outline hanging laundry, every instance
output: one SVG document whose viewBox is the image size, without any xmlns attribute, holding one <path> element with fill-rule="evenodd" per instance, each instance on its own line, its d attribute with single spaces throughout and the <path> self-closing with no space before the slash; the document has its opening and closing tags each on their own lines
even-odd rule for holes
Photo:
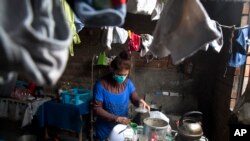
<svg viewBox="0 0 250 141">
<path fill-rule="evenodd" d="M 127 11 L 131 13 L 138 14 L 151 15 L 156 5 L 157 1 L 158 0 L 128 0 L 127 5 Z"/>
<path fill-rule="evenodd" d="M 201 49 L 207 51 L 209 47 L 209 46 L 213 48 L 215 51 L 219 53 L 222 48 L 224 43 L 223 38 L 223 32 L 221 27 L 218 22 L 217 22 L 213 20 L 211 20 L 207 22 L 211 22 L 211 25 L 214 25 L 210 27 L 212 27 L 219 32 L 219 38 L 218 38 L 215 40 L 214 40 L 207 44 L 205 44 L 203 49 Z"/>
<path fill-rule="evenodd" d="M 74 56 L 74 44 L 80 44 L 81 42 L 80 38 L 77 32 L 77 30 L 75 24 L 75 16 L 73 12 L 70 7 L 66 1 L 67 0 L 61 0 L 61 2 L 65 15 L 67 21 L 72 33 L 73 33 L 73 41 L 69 47 L 69 51 L 71 56 Z"/>
<path fill-rule="evenodd" d="M 113 49 L 111 47 L 112 42 L 113 43 L 118 43 L 123 44 L 127 41 L 128 37 L 128 33 L 127 30 L 124 29 L 116 26 L 114 27 L 104 27 L 104 29 L 102 37 L 102 44 L 104 47 L 108 47 L 109 50 Z"/>
<path fill-rule="evenodd" d="M 228 64 L 231 67 L 239 67 L 245 63 L 246 59 L 247 51 L 249 42 L 248 40 L 249 28 L 242 28 L 244 29 L 239 29 L 237 34 L 236 32 L 237 37 L 236 35 L 236 40 L 235 40 L 233 45 L 232 48 L 231 56 L 229 61 Z"/>
<path fill-rule="evenodd" d="M 128 33 L 127 30 L 124 29 L 116 26 L 115 28 L 114 26 L 113 34 L 113 38 L 112 43 L 118 43 L 123 44 L 127 41 L 128 37 Z"/>
<path fill-rule="evenodd" d="M 126 11 L 126 0 L 67 0 L 70 5 L 75 13 L 84 24 L 87 27 L 94 27 L 113 26 L 118 26 L 123 25 L 124 21 L 125 21 Z"/>
<path fill-rule="evenodd" d="M 152 12 L 151 16 L 151 20 L 159 20 L 160 18 L 160 16 L 165 4 L 168 4 L 166 3 L 170 0 L 157 0 L 157 2 L 153 11 Z"/>
<path fill-rule="evenodd" d="M 140 40 L 141 40 L 139 35 L 136 34 L 132 32 L 131 33 L 129 36 L 129 50 L 132 51 L 139 51 L 140 49 Z"/>
<path fill-rule="evenodd" d="M 75 19 L 74 17 L 75 28 L 76 26 L 76 31 L 79 33 L 84 27 L 84 25 L 76 15 L 74 15 Z"/>
<path fill-rule="evenodd" d="M 192 55 L 197 51 L 201 49 L 204 45 L 218 38 L 219 38 L 219 32 L 213 28 L 210 22 L 210 18 L 202 5 L 199 0 L 169 0 L 165 6 L 161 14 L 161 18 L 158 22 L 153 35 L 154 39 L 149 49 L 153 55 L 159 57 L 163 57 L 168 56 L 170 53 L 174 64 L 177 64 L 181 62 L 186 58 Z"/>
<path fill-rule="evenodd" d="M 103 28 L 102 39 L 102 46 L 107 47 L 110 51 L 112 49 L 111 44 L 112 44 L 113 36 L 113 31 L 114 27 L 105 27 Z"/>
<path fill-rule="evenodd" d="M 6 72 L 17 72 L 22 74 L 39 85 L 51 85 L 55 84 L 62 74 L 66 66 L 68 58 L 68 48 L 72 40 L 72 36 L 64 16 L 61 4 L 59 0 L 35 0 L 31 1 L 27 0 L 18 1 L 14 0 L 2 0 L 0 7 L 1 11 L 0 16 L 0 64 L 1 71 Z M 14 9 L 19 12 L 13 12 Z"/>
<path fill-rule="evenodd" d="M 140 56 L 142 57 L 146 55 L 148 53 L 149 49 L 148 48 L 151 44 L 153 40 L 153 36 L 148 34 L 142 34 L 140 35 L 141 37 L 141 47 Z"/>
</svg>

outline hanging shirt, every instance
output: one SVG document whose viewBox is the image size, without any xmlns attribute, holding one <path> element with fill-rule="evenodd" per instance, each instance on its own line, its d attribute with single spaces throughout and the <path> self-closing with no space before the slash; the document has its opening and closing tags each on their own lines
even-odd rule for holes
<svg viewBox="0 0 250 141">
<path fill-rule="evenodd" d="M 69 47 L 70 55 L 73 56 L 74 56 L 74 49 L 73 44 L 80 44 L 81 42 L 80 38 L 77 32 L 77 30 L 75 24 L 75 16 L 73 12 L 70 7 L 66 1 L 67 0 L 61 0 L 62 6 L 63 7 L 66 19 L 67 20 L 72 33 L 73 33 L 73 41 Z"/>
<path fill-rule="evenodd" d="M 128 112 L 129 100 L 131 100 L 134 105 L 138 106 L 139 104 L 139 99 L 136 93 L 135 92 L 135 88 L 131 80 L 129 79 L 128 79 L 123 83 L 120 85 L 116 85 L 118 86 L 120 91 L 119 91 L 115 93 L 113 89 L 116 87 L 113 87 L 114 81 L 111 74 L 106 76 L 95 84 L 94 91 L 94 110 L 97 115 L 96 128 L 96 135 L 98 139 L 98 140 L 102 141 L 106 139 L 112 130 L 115 125 L 118 125 L 115 121 L 118 116 L 127 117 L 128 117 Z"/>
<path fill-rule="evenodd" d="M 232 53 L 229 61 L 228 64 L 231 67 L 238 67 L 244 64 L 246 60 L 247 49 L 248 45 L 248 36 L 249 28 L 242 28 L 244 29 L 239 29 L 237 34 L 235 42 L 232 47 Z"/>
</svg>

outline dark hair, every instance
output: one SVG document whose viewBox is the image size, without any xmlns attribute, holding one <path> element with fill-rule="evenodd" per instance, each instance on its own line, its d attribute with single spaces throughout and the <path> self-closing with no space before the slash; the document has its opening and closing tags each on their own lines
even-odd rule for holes
<svg viewBox="0 0 250 141">
<path fill-rule="evenodd" d="M 114 70 L 126 69 L 129 70 L 131 66 L 130 58 L 131 58 L 130 54 L 126 51 L 121 51 L 123 52 L 119 52 L 121 53 L 117 56 L 115 58 L 111 63 L 111 68 Z"/>
</svg>

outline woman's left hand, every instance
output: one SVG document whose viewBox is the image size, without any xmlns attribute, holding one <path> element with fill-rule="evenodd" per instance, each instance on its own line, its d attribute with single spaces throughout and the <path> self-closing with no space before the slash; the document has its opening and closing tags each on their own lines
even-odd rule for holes
<svg viewBox="0 0 250 141">
<path fill-rule="evenodd" d="M 150 111 L 150 107 L 142 98 L 140 101 L 140 105 L 142 105 L 145 110 L 145 108 L 149 111 Z"/>
</svg>

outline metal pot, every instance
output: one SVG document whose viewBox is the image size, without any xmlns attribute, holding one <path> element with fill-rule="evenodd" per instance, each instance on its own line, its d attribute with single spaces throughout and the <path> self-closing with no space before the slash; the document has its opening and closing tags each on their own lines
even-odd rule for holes
<svg viewBox="0 0 250 141">
<path fill-rule="evenodd" d="M 181 117 L 179 121 L 178 132 L 178 136 L 180 136 L 180 138 L 190 141 L 195 140 L 197 140 L 201 138 L 203 134 L 202 126 L 201 125 L 201 121 L 198 121 L 197 118 L 191 117 L 194 115 L 198 115 L 200 118 L 202 115 L 202 113 L 197 111 L 193 111 L 185 114 Z"/>
<path fill-rule="evenodd" d="M 148 136 L 149 141 L 150 139 L 155 137 L 157 141 L 159 141 L 164 140 L 166 135 L 166 131 L 168 127 L 168 122 L 167 122 L 164 120 L 157 118 L 146 118 L 142 121 L 144 122 L 143 134 Z"/>
</svg>

